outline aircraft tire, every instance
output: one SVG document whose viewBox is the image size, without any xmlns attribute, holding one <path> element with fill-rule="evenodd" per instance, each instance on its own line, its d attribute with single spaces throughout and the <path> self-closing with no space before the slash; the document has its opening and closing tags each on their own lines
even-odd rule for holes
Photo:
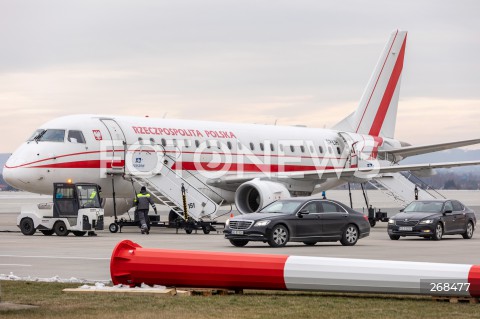
<svg viewBox="0 0 480 319">
<path fill-rule="evenodd" d="M 109 230 L 111 233 L 115 233 L 118 232 L 119 228 L 118 224 L 114 223 L 111 223 L 109 226 Z"/>
</svg>

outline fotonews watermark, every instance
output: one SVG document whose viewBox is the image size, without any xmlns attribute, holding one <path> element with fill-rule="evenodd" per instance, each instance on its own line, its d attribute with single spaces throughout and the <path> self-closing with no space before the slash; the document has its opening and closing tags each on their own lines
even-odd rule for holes
<svg viewBox="0 0 480 319">
<path fill-rule="evenodd" d="M 154 176 L 160 173 L 162 169 L 174 170 L 179 176 L 183 176 L 184 171 L 194 171 L 206 179 L 220 179 L 228 175 L 234 175 L 240 178 L 251 176 L 269 178 L 288 177 L 301 178 L 305 177 L 314 178 L 346 178 L 369 179 L 373 176 L 378 174 L 381 163 L 378 159 L 376 151 L 379 147 L 374 140 L 359 141 L 353 146 L 349 145 L 345 146 L 336 141 L 328 140 L 322 145 L 309 140 L 285 140 L 242 143 L 237 140 L 220 141 L 216 140 L 162 139 L 162 143 L 155 143 L 151 141 L 140 140 L 133 144 L 126 144 L 121 140 L 102 140 L 100 153 L 101 167 L 100 176 L 104 177 L 108 173 L 116 172 L 146 177 Z"/>
</svg>

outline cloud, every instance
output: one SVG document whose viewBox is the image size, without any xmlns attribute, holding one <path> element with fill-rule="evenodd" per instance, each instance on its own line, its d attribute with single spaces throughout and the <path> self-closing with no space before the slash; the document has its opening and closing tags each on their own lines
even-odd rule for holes
<svg viewBox="0 0 480 319">
<path fill-rule="evenodd" d="M 305 124 L 311 127 L 330 127 L 354 110 L 388 36 L 393 29 L 399 28 L 409 30 L 396 137 L 412 142 L 465 139 L 478 133 L 475 106 L 479 99 L 480 69 L 476 52 L 480 51 L 480 21 L 477 16 L 480 6 L 477 1 L 464 0 L 459 3 L 440 3 L 431 0 L 421 2 L 410 0 L 385 6 L 381 0 L 330 2 L 303 0 L 298 2 L 280 1 L 221 1 L 217 0 L 164 2 L 143 0 L 137 1 L 85 1 L 72 3 L 58 0 L 47 0 L 39 2 L 10 1 L 5 3 L 0 11 L 0 112 L 4 125 L 0 127 L 1 151 L 11 152 L 42 123 L 58 116 L 80 113 L 96 113 L 161 117 L 212 120 L 285 125 Z"/>
</svg>

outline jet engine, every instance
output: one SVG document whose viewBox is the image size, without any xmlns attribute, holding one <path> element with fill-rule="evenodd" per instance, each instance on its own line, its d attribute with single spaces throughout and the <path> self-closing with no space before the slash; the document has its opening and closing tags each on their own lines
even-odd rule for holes
<svg viewBox="0 0 480 319">
<path fill-rule="evenodd" d="M 235 204 L 240 213 L 245 214 L 257 212 L 257 211 L 274 201 L 280 199 L 290 198 L 290 194 L 287 188 L 282 184 L 269 181 L 263 181 L 256 179 L 244 183 L 239 186 L 235 194 Z"/>
</svg>

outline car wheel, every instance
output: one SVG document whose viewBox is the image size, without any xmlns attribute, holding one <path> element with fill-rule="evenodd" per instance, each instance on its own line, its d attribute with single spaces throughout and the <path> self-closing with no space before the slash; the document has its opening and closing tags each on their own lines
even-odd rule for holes
<svg viewBox="0 0 480 319">
<path fill-rule="evenodd" d="M 269 237 L 268 244 L 272 247 L 281 247 L 285 246 L 288 241 L 289 237 L 289 232 L 287 228 L 285 226 L 281 225 L 278 225 L 274 226 L 271 232 Z"/>
<path fill-rule="evenodd" d="M 57 221 L 54 226 L 54 231 L 57 236 L 67 236 L 69 232 L 69 231 L 66 226 L 64 222 L 62 221 Z"/>
<path fill-rule="evenodd" d="M 305 245 L 309 246 L 313 246 L 318 242 L 314 241 L 307 241 L 302 243 L 306 244 Z"/>
<path fill-rule="evenodd" d="M 400 236 L 398 235 L 389 235 L 390 239 L 393 240 L 399 240 Z"/>
<path fill-rule="evenodd" d="M 465 233 L 462 234 L 462 235 L 464 239 L 471 239 L 473 237 L 474 227 L 472 221 L 468 222 Z"/>
<path fill-rule="evenodd" d="M 24 235 L 32 235 L 36 232 L 36 228 L 34 226 L 33 220 L 30 218 L 23 218 L 20 223 L 20 227 L 21 231 Z"/>
<path fill-rule="evenodd" d="M 342 238 L 340 241 L 342 245 L 347 246 L 351 246 L 355 245 L 358 240 L 359 234 L 358 228 L 354 225 L 353 224 L 349 224 L 346 228 L 343 233 Z"/>
<path fill-rule="evenodd" d="M 437 240 L 437 241 L 442 239 L 443 235 L 443 226 L 440 222 L 435 226 L 435 230 L 434 233 L 432 237 L 433 240 Z"/>
<path fill-rule="evenodd" d="M 249 241 L 248 240 L 238 239 L 231 239 L 229 240 L 232 245 L 236 247 L 242 247 L 248 244 Z"/>
<path fill-rule="evenodd" d="M 40 230 L 41 233 L 46 236 L 50 236 L 53 235 L 54 231 L 52 230 Z"/>
</svg>

